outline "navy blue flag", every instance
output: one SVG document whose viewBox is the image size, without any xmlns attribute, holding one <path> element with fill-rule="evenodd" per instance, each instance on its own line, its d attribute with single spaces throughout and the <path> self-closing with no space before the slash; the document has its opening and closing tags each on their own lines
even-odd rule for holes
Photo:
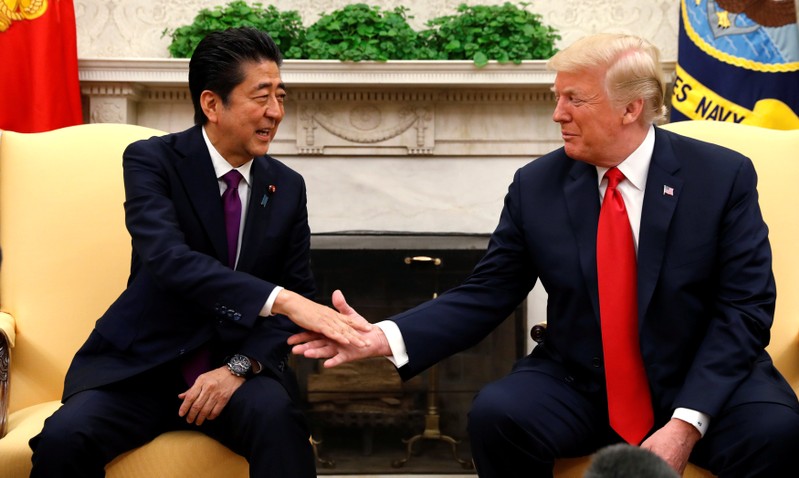
<svg viewBox="0 0 799 478">
<path fill-rule="evenodd" d="M 672 100 L 671 121 L 690 120 L 727 121 L 777 129 L 799 129 L 799 27 L 797 23 L 796 8 L 794 0 L 681 0 L 678 57 Z"/>
</svg>

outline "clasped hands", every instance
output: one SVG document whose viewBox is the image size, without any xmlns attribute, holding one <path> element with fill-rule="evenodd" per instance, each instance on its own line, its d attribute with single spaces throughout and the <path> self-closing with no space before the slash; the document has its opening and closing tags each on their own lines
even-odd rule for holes
<svg viewBox="0 0 799 478">
<path fill-rule="evenodd" d="M 338 312 L 329 307 L 319 304 L 291 291 L 282 290 L 278 295 L 272 307 L 272 312 L 285 315 L 293 322 L 309 332 L 297 335 L 307 338 L 312 337 L 320 339 L 324 338 L 336 344 L 358 348 L 370 347 L 369 333 L 375 327 L 347 306 L 340 291 L 336 291 L 340 299 L 339 304 L 343 303 L 347 307 L 348 313 L 344 313 L 337 305 Z M 334 293 L 334 305 L 336 305 L 336 293 Z"/>
<path fill-rule="evenodd" d="M 370 357 L 391 355 L 391 350 L 384 333 L 380 328 L 370 323 L 348 305 L 341 291 L 335 290 L 332 295 L 333 305 L 339 313 L 350 320 L 349 324 L 358 331 L 355 338 L 348 336 L 349 342 L 340 341 L 321 331 L 312 331 L 302 332 L 289 337 L 288 344 L 293 346 L 292 353 L 314 359 L 326 359 L 323 366 L 328 368 L 352 361 Z"/>
</svg>

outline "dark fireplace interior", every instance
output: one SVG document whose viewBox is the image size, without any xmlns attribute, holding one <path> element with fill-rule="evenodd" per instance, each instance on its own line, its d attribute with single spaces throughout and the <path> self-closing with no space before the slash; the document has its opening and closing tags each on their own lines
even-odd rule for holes
<svg viewBox="0 0 799 478">
<path fill-rule="evenodd" d="M 524 353 L 525 304 L 521 304 L 512 315 L 479 344 L 444 360 L 423 374 L 403 383 L 392 364 L 384 358 L 376 358 L 324 370 L 320 362 L 294 357 L 308 416 L 317 444 L 319 474 L 380 473 L 472 473 L 466 417 L 473 395 L 485 384 L 506 374 L 515 360 Z M 461 283 L 484 253 L 488 238 L 484 235 L 442 234 L 390 234 L 357 232 L 314 236 L 312 240 L 312 265 L 317 283 L 319 301 L 330 305 L 332 291 L 341 289 L 350 305 L 371 322 L 377 322 L 430 299 Z"/>
</svg>

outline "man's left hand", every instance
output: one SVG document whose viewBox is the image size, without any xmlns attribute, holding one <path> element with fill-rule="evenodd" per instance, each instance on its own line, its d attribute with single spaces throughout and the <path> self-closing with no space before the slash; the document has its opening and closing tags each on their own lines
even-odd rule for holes
<svg viewBox="0 0 799 478">
<path fill-rule="evenodd" d="M 647 449 L 659 456 L 664 460 L 681 475 L 682 475 L 687 465 L 689 457 L 695 444 L 701 437 L 699 431 L 692 425 L 682 420 L 673 417 L 665 426 L 655 432 L 641 444 L 641 448 Z"/>
<path fill-rule="evenodd" d="M 218 417 L 235 391 L 244 383 L 245 379 L 232 374 L 226 365 L 200 375 L 195 382 L 189 389 L 178 396 L 183 401 L 179 409 L 179 417 L 185 417 L 188 423 L 193 423 L 199 426 L 206 420 L 212 420 Z"/>
</svg>

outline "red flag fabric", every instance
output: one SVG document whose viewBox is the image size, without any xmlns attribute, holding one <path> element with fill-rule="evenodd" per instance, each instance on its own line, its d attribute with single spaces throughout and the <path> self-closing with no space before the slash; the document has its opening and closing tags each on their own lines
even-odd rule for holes
<svg viewBox="0 0 799 478">
<path fill-rule="evenodd" d="M 75 17 L 73 2 L 69 0 L 0 0 L 0 91 L 4 95 L 0 108 L 0 129 L 22 132 L 40 132 L 83 123 L 78 72 Z"/>
</svg>

